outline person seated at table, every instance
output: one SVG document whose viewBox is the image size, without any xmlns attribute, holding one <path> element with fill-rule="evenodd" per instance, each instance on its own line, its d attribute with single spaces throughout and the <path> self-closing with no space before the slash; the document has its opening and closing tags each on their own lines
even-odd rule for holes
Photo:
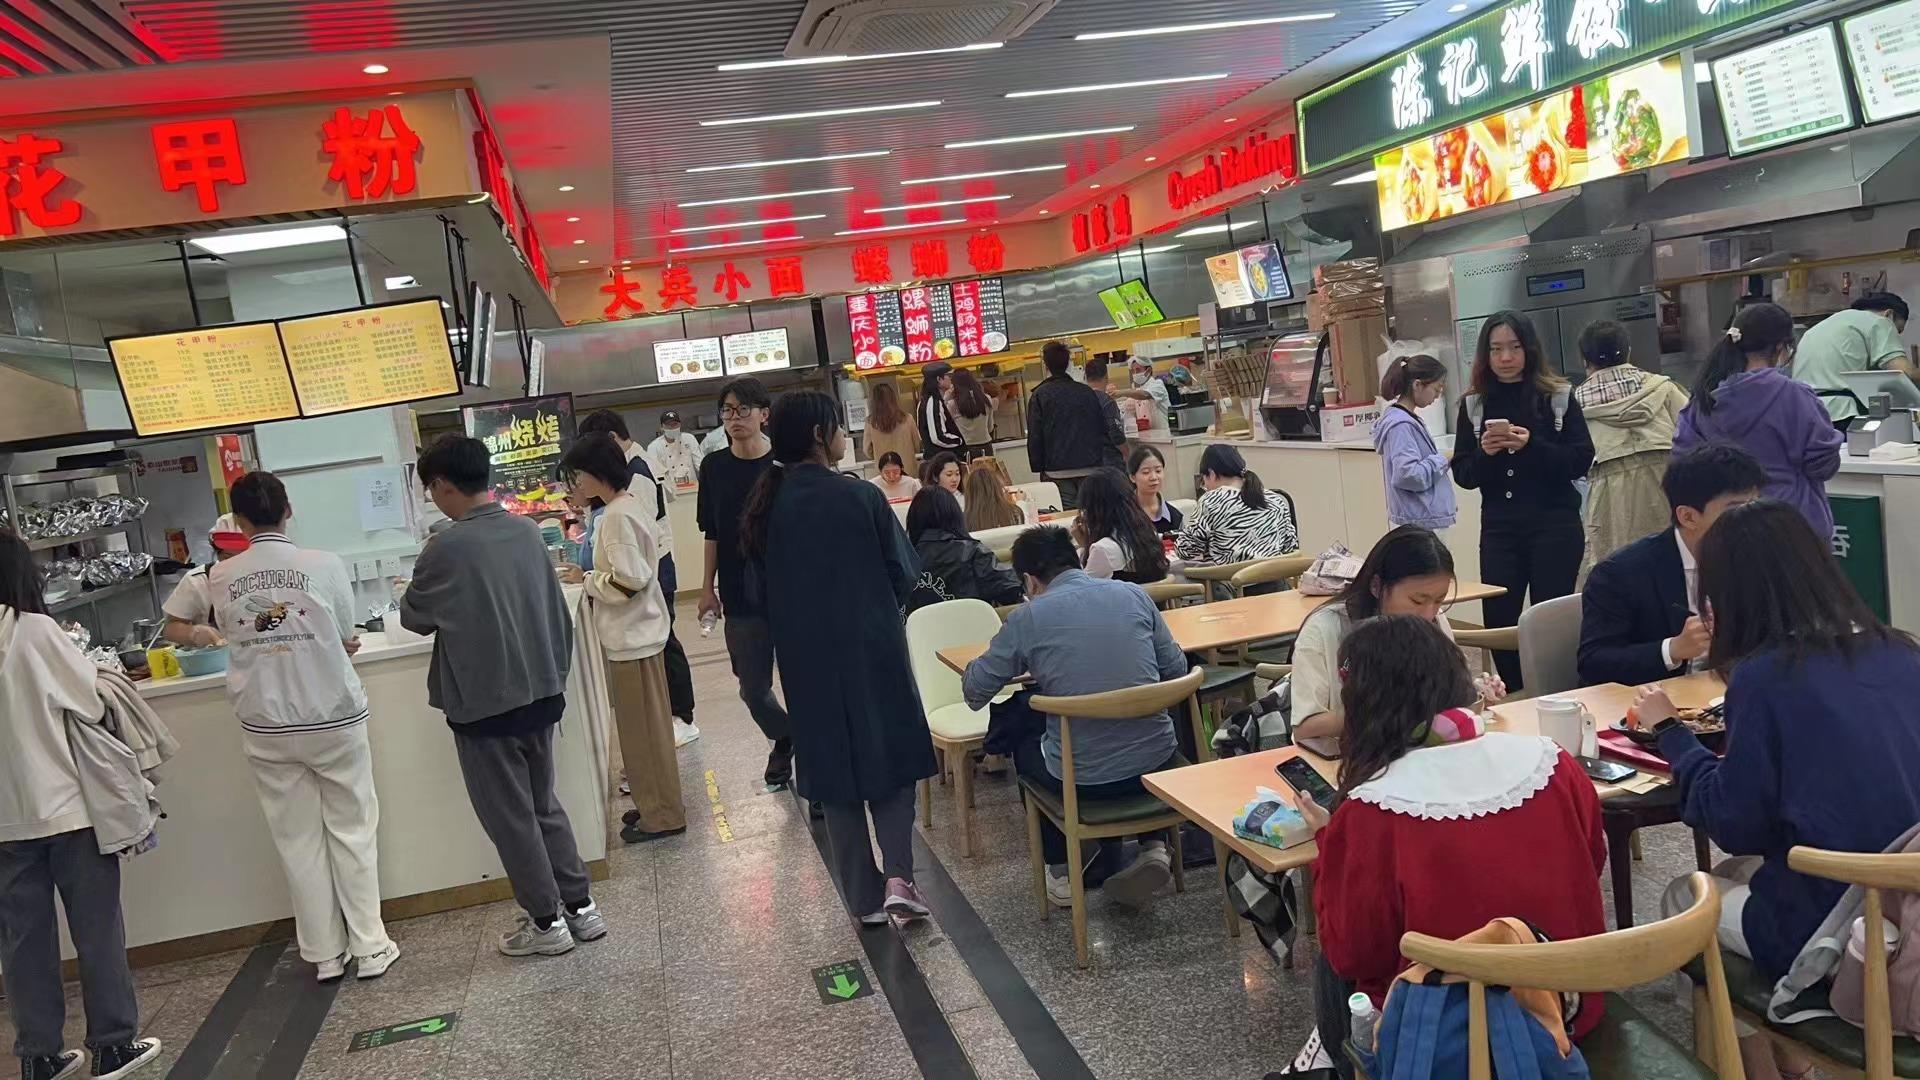
<svg viewBox="0 0 1920 1080">
<path fill-rule="evenodd" d="M 1371 548 L 1353 581 L 1305 620 L 1294 643 L 1291 691 L 1294 740 L 1316 740 L 1307 747 L 1318 752 L 1334 750 L 1345 726 L 1338 657 L 1343 642 L 1360 623 L 1383 615 L 1416 615 L 1439 626 L 1449 638 L 1452 632 L 1442 613 L 1456 585 L 1454 562 L 1450 551 L 1434 531 L 1414 524 L 1392 529 Z"/>
<path fill-rule="evenodd" d="M 1477 692 L 1460 651 L 1425 615 L 1387 615 L 1357 626 L 1340 646 L 1341 693 L 1347 724 L 1337 786 L 1340 800 L 1331 814 L 1302 795 L 1294 800 L 1319 842 L 1313 896 L 1323 957 L 1316 975 L 1316 1013 L 1323 1045 L 1338 1047 L 1348 1037 L 1348 994 L 1358 988 L 1380 1005 L 1390 982 L 1407 964 L 1398 944 L 1408 930 L 1453 940 L 1503 916 L 1521 917 L 1554 940 L 1570 940 L 1606 931 L 1598 877 L 1606 864 L 1606 846 L 1595 788 L 1576 761 L 1545 736 L 1494 732 L 1443 745 L 1423 745 L 1426 731 L 1474 702 Z M 1600 1020 L 1601 998 L 1589 996 L 1571 1017 L 1572 1035 L 1581 1038 Z"/>
<path fill-rule="evenodd" d="M 962 487 L 965 496 L 964 515 L 969 531 L 979 531 L 1030 523 L 1028 512 L 1014 499 L 1007 485 L 991 461 L 984 458 L 975 461 L 967 471 Z"/>
<path fill-rule="evenodd" d="M 1222 564 L 1285 555 L 1298 551 L 1299 543 L 1290 500 L 1280 492 L 1267 489 L 1236 448 L 1223 444 L 1212 444 L 1203 453 L 1199 468 L 1204 491 L 1177 542 L 1175 555 L 1186 565 Z"/>
<path fill-rule="evenodd" d="M 1578 651 L 1578 672 L 1582 684 L 1618 683 L 1636 685 L 1683 674 L 1706 657 L 1711 636 L 1698 601 L 1697 560 L 1703 537 L 1724 511 L 1759 499 L 1767 474 L 1753 456 L 1731 443 L 1710 443 L 1672 458 L 1661 482 L 1673 519 L 1671 528 L 1627 545 L 1593 567 L 1582 595 L 1581 638 Z"/>
<path fill-rule="evenodd" d="M 979 709 L 1022 673 L 1030 673 L 1036 693 L 1061 697 L 1105 693 L 1178 678 L 1187 673 L 1188 663 L 1157 608 L 1138 586 L 1090 576 L 1081 568 L 1078 550 L 1066 529 L 1042 525 L 1024 532 L 1015 541 L 1011 558 L 1030 600 L 1011 612 L 985 652 L 967 666 L 961 683 L 967 705 Z M 1102 799 L 1143 794 L 1141 776 L 1180 765 L 1173 719 L 1164 711 L 1136 719 L 1083 722 L 1074 729 L 1073 763 L 1079 799 Z M 1131 906 L 1146 906 L 1171 880 L 1171 858 L 1164 833 L 1141 835 L 1139 857 L 1104 881 L 1108 894 Z M 1049 716 L 1042 736 L 1023 741 L 1015 751 L 1018 774 L 1055 792 L 1063 791 L 1059 718 Z M 1059 907 L 1072 905 L 1064 835 L 1042 817 L 1041 828 L 1049 900 Z M 1101 842 L 1117 849 L 1119 839 Z"/>
<path fill-rule="evenodd" d="M 961 488 L 965 470 L 957 455 L 943 451 L 932 456 L 924 465 L 919 479 L 922 487 L 937 487 L 945 489 L 956 499 L 964 510 L 966 500 Z"/>
<path fill-rule="evenodd" d="M 1080 487 L 1080 511 L 1070 530 L 1080 550 L 1084 567 L 1091 576 L 1144 584 L 1163 580 L 1168 574 L 1168 559 L 1159 535 L 1136 499 L 1132 486 L 1117 469 L 1101 468 L 1084 479 Z"/>
<path fill-rule="evenodd" d="M 1141 445 L 1134 450 L 1128 460 L 1128 471 L 1137 501 L 1159 534 L 1178 533 L 1182 527 L 1184 515 L 1170 500 L 1163 497 L 1165 462 L 1160 452 L 1151 446 Z"/>
<path fill-rule="evenodd" d="M 1769 983 L 1784 975 L 1848 887 L 1791 870 L 1786 855 L 1794 845 L 1857 853 L 1882 853 L 1920 819 L 1920 647 L 1910 635 L 1886 625 L 1866 606 L 1839 567 L 1827 542 L 1789 502 L 1764 499 L 1726 511 L 1705 537 L 1699 553 L 1700 592 L 1713 614 L 1708 666 L 1727 680 L 1725 758 L 1717 757 L 1678 719 L 1671 699 L 1656 686 L 1642 690 L 1628 722 L 1658 733 L 1657 749 L 1672 765 L 1686 824 L 1705 830 L 1716 845 L 1734 857 L 1713 870 L 1721 894 L 1720 945 L 1749 959 Z M 1742 1038 L 1746 1076 L 1762 1080 L 1799 1070 L 1800 1061 L 1775 1061 L 1761 1032 Z M 1685 906 L 1670 887 L 1662 907 Z"/>
<path fill-rule="evenodd" d="M 921 572 L 909 609 L 944 600 L 973 598 L 998 606 L 1021 603 L 1024 595 L 1020 579 L 1012 570 L 998 566 L 992 551 L 968 533 L 959 505 L 944 488 L 922 488 L 912 499 L 906 518 L 906 533 L 918 556 Z"/>
<path fill-rule="evenodd" d="M 878 474 L 870 480 L 892 502 L 910 499 L 922 488 L 920 481 L 905 474 L 904 461 L 898 452 L 888 451 L 882 455 L 878 462 Z"/>
</svg>

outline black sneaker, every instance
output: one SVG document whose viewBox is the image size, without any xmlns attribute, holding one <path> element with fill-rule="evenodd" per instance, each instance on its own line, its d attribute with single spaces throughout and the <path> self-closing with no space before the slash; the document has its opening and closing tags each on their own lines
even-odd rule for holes
<svg viewBox="0 0 1920 1080">
<path fill-rule="evenodd" d="M 53 1056 L 21 1058 L 21 1080 L 67 1080 L 80 1076 L 86 1064 L 86 1057 L 78 1052 L 66 1052 Z"/>
<path fill-rule="evenodd" d="M 636 844 L 684 834 L 686 830 L 685 826 L 676 829 L 659 831 L 648 831 L 641 829 L 637 823 L 627 825 L 620 833 L 621 839 L 628 844 Z"/>
<path fill-rule="evenodd" d="M 640 819 L 640 812 L 636 809 L 630 809 L 623 813 L 622 820 L 624 825 L 629 826 L 637 825 Z"/>
<path fill-rule="evenodd" d="M 159 1039 L 143 1039 L 122 1046 L 97 1048 L 93 1052 L 92 1075 L 97 1080 L 116 1080 L 129 1075 L 153 1060 L 162 1049 Z"/>
</svg>

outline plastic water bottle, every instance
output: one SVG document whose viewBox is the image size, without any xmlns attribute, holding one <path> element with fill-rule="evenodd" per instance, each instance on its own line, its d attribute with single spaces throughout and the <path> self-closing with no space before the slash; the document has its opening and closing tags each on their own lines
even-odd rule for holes
<svg viewBox="0 0 1920 1080">
<path fill-rule="evenodd" d="M 1348 1003 L 1351 1017 L 1350 1036 L 1352 1043 L 1358 1047 L 1370 1049 L 1374 1043 L 1374 1032 L 1378 1017 L 1374 1006 L 1369 996 L 1362 992 L 1356 992 L 1349 996 Z"/>
<path fill-rule="evenodd" d="M 718 613 L 708 610 L 700 615 L 699 620 L 701 637 L 706 638 L 710 637 L 718 620 Z"/>
</svg>

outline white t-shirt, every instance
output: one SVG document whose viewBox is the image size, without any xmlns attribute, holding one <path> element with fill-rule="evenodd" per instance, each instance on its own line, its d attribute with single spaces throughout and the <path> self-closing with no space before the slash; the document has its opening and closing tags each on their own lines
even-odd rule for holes
<svg viewBox="0 0 1920 1080">
<path fill-rule="evenodd" d="M 1084 569 L 1090 576 L 1098 578 L 1112 578 L 1116 572 L 1124 572 L 1131 561 L 1125 548 L 1114 537 L 1104 537 L 1093 542 L 1089 549 Z"/>
<path fill-rule="evenodd" d="M 1331 713 L 1344 724 L 1344 710 L 1341 699 L 1341 682 L 1338 670 L 1338 655 L 1341 644 L 1354 625 L 1343 604 L 1333 602 L 1321 607 L 1306 619 L 1297 636 L 1292 656 L 1293 664 L 1291 679 L 1291 718 L 1295 723 L 1320 713 Z M 1448 620 L 1442 615 L 1437 624 L 1450 640 L 1454 636 Z"/>
<path fill-rule="evenodd" d="M 188 572 L 175 587 L 162 606 L 163 613 L 173 618 L 195 625 L 207 624 L 213 611 L 206 567 L 196 567 Z"/>
<path fill-rule="evenodd" d="M 229 651 L 228 690 L 243 728 L 255 734 L 274 735 L 342 728 L 367 720 L 367 697 L 343 644 L 355 635 L 353 622 L 354 598 L 349 576 L 341 558 L 330 553 L 299 548 L 281 533 L 253 535 L 250 549 L 208 569 L 207 582 Z"/>
</svg>

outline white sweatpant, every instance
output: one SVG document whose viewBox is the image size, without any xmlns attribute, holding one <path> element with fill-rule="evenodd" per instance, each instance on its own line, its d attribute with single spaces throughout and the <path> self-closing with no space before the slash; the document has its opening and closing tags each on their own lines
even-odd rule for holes
<svg viewBox="0 0 1920 1080">
<path fill-rule="evenodd" d="M 361 958 L 383 950 L 389 942 L 380 913 L 376 839 L 378 812 L 366 722 L 342 729 L 268 736 L 243 731 L 244 749 L 251 764 L 265 817 L 282 859 L 292 897 L 301 958 L 314 964 L 350 953 Z"/>
</svg>

